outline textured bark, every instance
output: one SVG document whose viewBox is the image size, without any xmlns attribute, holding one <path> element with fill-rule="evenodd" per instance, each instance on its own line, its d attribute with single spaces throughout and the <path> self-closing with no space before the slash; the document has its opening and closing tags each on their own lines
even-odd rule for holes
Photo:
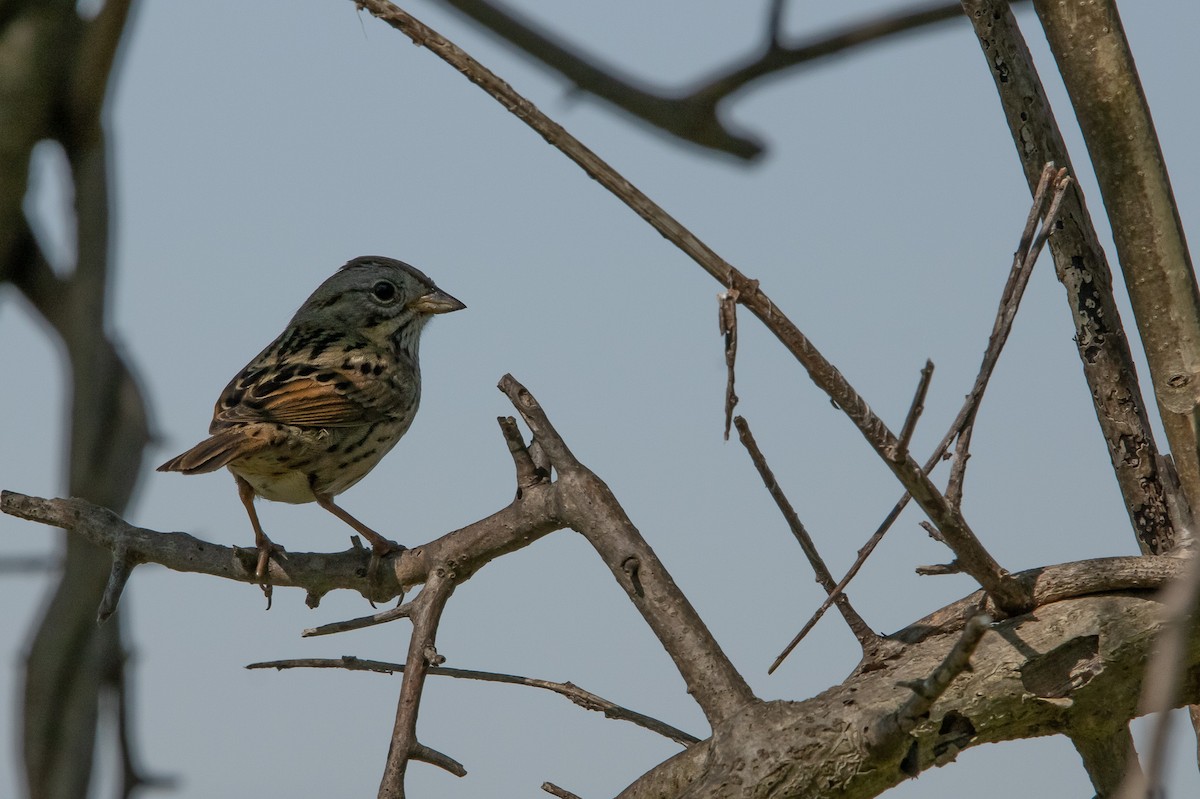
<svg viewBox="0 0 1200 799">
<path fill-rule="evenodd" d="M 1056 273 L 1065 290 L 1075 328 L 1075 342 L 1100 426 L 1140 550 L 1148 554 L 1162 554 L 1173 549 L 1181 535 L 1169 507 L 1168 494 L 1174 489 L 1157 449 L 1130 348 L 1114 296 L 1112 274 L 1078 183 L 1067 192 L 1050 245 Z M 1021 165 L 1032 192 L 1044 164 L 1049 161 L 1076 173 L 1025 40 L 1007 3 L 1000 0 L 963 0 L 963 5 L 977 35 L 997 90 Z"/>
<path fill-rule="evenodd" d="M 844 682 L 804 702 L 772 702 L 749 708 L 714 731 L 713 737 L 647 773 L 619 795 L 624 799 L 685 795 L 691 799 L 723 797 L 804 797 L 808 799 L 867 799 L 929 768 L 951 763 L 960 751 L 980 744 L 1117 726 L 1135 715 L 1142 669 L 1161 623 L 1159 604 L 1148 596 L 1130 593 L 1072 599 L 1041 607 L 1033 614 L 1004 621 L 984 637 L 972 660 L 974 670 L 960 675 L 918 728 L 891 741 L 871 741 L 872 726 L 896 711 L 911 696 L 903 681 L 920 680 L 933 671 L 958 637 L 949 629 L 909 646 L 874 670 L 860 669 Z M 1200 697 L 1195 668 L 1200 661 L 1200 650 L 1194 644 L 1189 652 L 1190 675 L 1185 702 Z M 917 631 L 912 627 L 894 637 L 903 639 Z"/>
</svg>

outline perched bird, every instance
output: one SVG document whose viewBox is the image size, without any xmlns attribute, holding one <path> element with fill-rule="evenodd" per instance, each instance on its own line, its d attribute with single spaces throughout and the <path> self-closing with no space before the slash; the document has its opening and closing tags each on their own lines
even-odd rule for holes
<svg viewBox="0 0 1200 799">
<path fill-rule="evenodd" d="M 232 472 L 252 526 L 258 553 L 256 578 L 270 600 L 266 574 L 271 553 L 281 551 L 262 530 L 253 502 L 256 496 L 287 503 L 317 503 L 363 535 L 372 544 L 372 574 L 383 556 L 405 548 L 364 525 L 332 500 L 367 474 L 408 430 L 418 409 L 421 385 L 418 352 L 421 331 L 432 315 L 465 309 L 465 304 L 437 288 L 427 276 L 408 264 L 387 257 L 367 256 L 351 260 L 318 288 L 298 310 L 282 334 L 230 381 L 216 402 L 208 438 L 157 469 L 188 474 L 207 473 L 226 467 Z"/>
</svg>

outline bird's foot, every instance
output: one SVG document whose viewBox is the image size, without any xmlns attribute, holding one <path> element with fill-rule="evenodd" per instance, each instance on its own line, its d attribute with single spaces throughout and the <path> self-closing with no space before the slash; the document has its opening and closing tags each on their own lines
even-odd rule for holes
<svg viewBox="0 0 1200 799">
<path fill-rule="evenodd" d="M 257 557 L 255 572 L 255 578 L 267 601 L 266 610 L 270 610 L 272 604 L 273 588 L 268 579 L 269 564 L 272 555 L 278 555 L 285 554 L 287 550 L 264 537 L 265 538 L 256 545 Z"/>
</svg>

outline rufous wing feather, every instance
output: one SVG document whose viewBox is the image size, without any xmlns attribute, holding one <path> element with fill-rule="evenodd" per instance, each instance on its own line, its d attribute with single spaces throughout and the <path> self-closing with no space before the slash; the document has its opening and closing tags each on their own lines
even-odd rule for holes
<svg viewBox="0 0 1200 799">
<path fill-rule="evenodd" d="M 214 415 L 214 426 L 262 422 L 309 427 L 351 427 L 379 421 L 389 416 L 386 409 L 392 398 L 392 389 L 382 382 L 358 371 L 328 369 L 311 376 L 294 376 L 281 382 L 266 376 L 253 375 L 247 382 L 234 381 L 225 391 Z"/>
</svg>

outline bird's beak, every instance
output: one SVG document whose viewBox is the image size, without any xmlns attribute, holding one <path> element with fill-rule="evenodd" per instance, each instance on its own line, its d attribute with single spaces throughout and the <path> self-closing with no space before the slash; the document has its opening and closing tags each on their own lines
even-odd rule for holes
<svg viewBox="0 0 1200 799">
<path fill-rule="evenodd" d="M 465 309 L 465 304 L 452 296 L 438 289 L 432 291 L 410 302 L 408 307 L 420 313 L 431 314 L 440 314 Z"/>
</svg>

